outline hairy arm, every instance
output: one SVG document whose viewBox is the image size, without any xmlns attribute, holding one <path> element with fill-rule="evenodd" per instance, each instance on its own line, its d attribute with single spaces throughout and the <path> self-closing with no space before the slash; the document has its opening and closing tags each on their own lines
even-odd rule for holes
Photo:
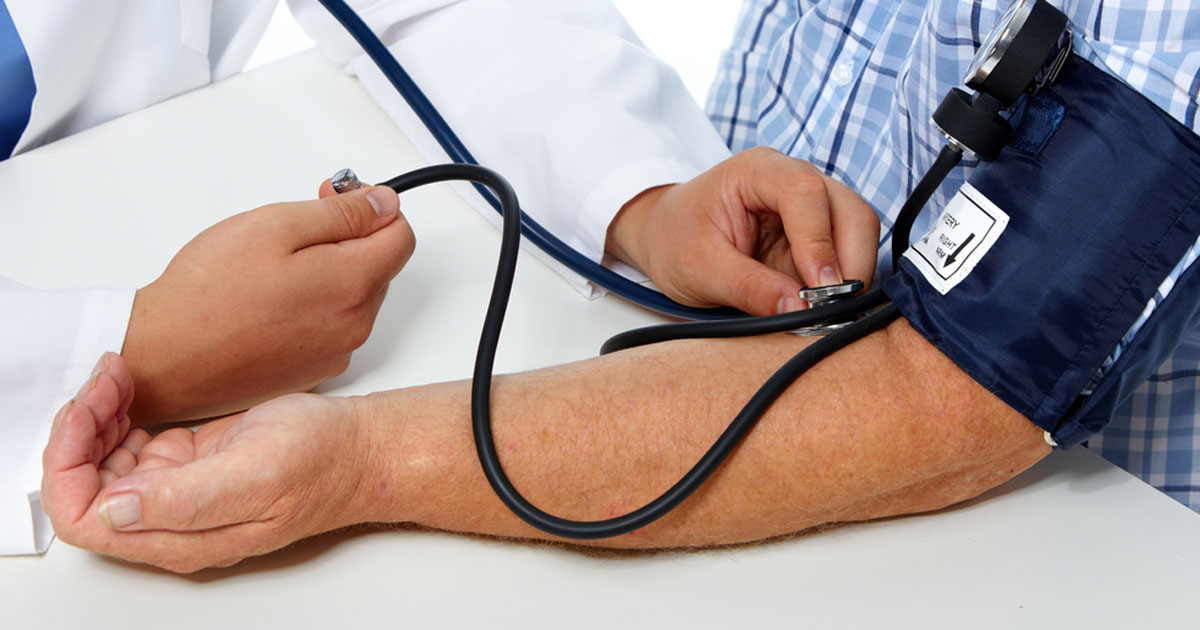
<svg viewBox="0 0 1200 630">
<path fill-rule="evenodd" d="M 348 398 L 296 395 L 281 397 L 192 431 L 176 428 L 154 436 L 128 427 L 133 384 L 121 357 L 107 354 L 74 400 L 60 411 L 44 455 L 43 502 L 59 537 L 70 544 L 183 572 L 237 562 L 312 535 L 360 522 L 413 522 L 439 529 L 529 539 L 548 538 L 509 513 L 488 486 L 477 463 L 469 421 L 469 382 L 449 383 Z M 982 389 L 901 321 L 842 350 L 815 366 L 780 398 L 731 457 L 698 492 L 661 520 L 625 536 L 587 543 L 626 548 L 705 546 L 760 540 L 830 522 L 853 521 L 936 509 L 974 496 L 1011 478 L 1048 453 L 1040 430 Z M 561 517 L 594 520 L 623 514 L 652 500 L 691 467 L 765 378 L 809 341 L 784 334 L 749 339 L 676 341 L 498 379 L 492 391 L 496 445 L 511 480 L 537 506 Z"/>
<path fill-rule="evenodd" d="M 1013 477 L 1049 453 L 1040 430 L 970 379 L 902 321 L 835 354 L 808 372 L 777 401 L 737 451 L 697 494 L 655 524 L 622 537 L 587 544 L 633 548 L 711 545 L 758 540 L 829 522 L 853 521 L 932 510 L 968 499 Z M 592 360 L 498 379 L 493 390 L 493 424 L 500 457 L 513 483 L 534 504 L 557 516 L 588 520 L 609 518 L 642 506 L 678 480 L 706 450 L 763 380 L 809 341 L 786 334 L 739 340 L 689 340 L 636 349 Z M 409 521 L 436 528 L 523 538 L 548 538 L 507 512 L 480 473 L 470 431 L 468 382 L 380 393 L 353 401 L 357 418 L 369 427 L 371 474 L 359 487 L 364 521 Z"/>
</svg>

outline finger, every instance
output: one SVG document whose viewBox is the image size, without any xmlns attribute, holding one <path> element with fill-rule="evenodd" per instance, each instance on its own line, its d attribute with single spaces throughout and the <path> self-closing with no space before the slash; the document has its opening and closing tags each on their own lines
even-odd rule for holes
<svg viewBox="0 0 1200 630">
<path fill-rule="evenodd" d="M 729 247 L 713 253 L 705 258 L 706 271 L 703 275 L 709 279 L 705 284 L 703 298 L 707 303 L 727 304 L 753 315 L 770 315 L 798 310 L 802 305 L 797 293 L 803 286 L 789 275 L 771 268 L 733 248 Z"/>
<path fill-rule="evenodd" d="M 180 427 L 176 427 L 163 432 L 143 446 L 138 454 L 140 460 L 151 457 L 161 457 L 179 464 L 191 461 L 195 457 L 194 434 L 191 430 Z"/>
<path fill-rule="evenodd" d="M 60 523 L 69 523 L 78 520 L 88 509 L 100 488 L 97 470 L 91 460 L 96 439 L 96 421 L 90 408 L 72 400 L 60 410 L 43 454 L 43 470 L 42 495 L 43 505 L 58 530 Z"/>
<path fill-rule="evenodd" d="M 184 464 L 179 461 L 156 455 L 144 455 L 138 457 L 137 464 L 130 474 L 139 473 L 170 467 L 178 467 Z"/>
<path fill-rule="evenodd" d="M 146 444 L 152 439 L 149 433 L 141 429 L 135 429 L 129 433 L 125 440 L 122 442 L 121 447 L 129 451 L 134 455 L 138 455 Z"/>
<path fill-rule="evenodd" d="M 181 466 L 166 466 L 151 470 L 140 470 L 111 484 L 101 495 L 98 510 L 100 521 L 109 527 L 123 532 L 148 530 L 197 531 L 252 521 L 264 510 L 249 487 L 255 477 L 235 456 L 220 454 L 190 462 Z"/>
<path fill-rule="evenodd" d="M 830 194 L 833 238 L 840 266 L 846 279 L 861 279 L 869 288 L 875 272 L 879 246 L 880 222 L 877 214 L 864 200 L 846 186 L 830 179 L 826 184 Z"/>
<path fill-rule="evenodd" d="M 100 488 L 102 489 L 110 485 L 122 476 L 111 470 L 105 469 L 100 469 L 98 472 L 100 483 Z"/>
<path fill-rule="evenodd" d="M 81 386 L 74 399 L 78 403 L 89 408 L 98 423 L 102 423 L 115 418 L 121 402 L 119 389 L 113 378 L 106 373 L 106 367 L 104 363 L 107 358 L 106 354 L 97 364 L 89 379 Z M 98 433 L 104 429 L 105 424 L 100 424 L 96 427 Z"/>
<path fill-rule="evenodd" d="M 332 179 L 325 179 L 319 187 L 318 192 L 318 198 L 321 199 L 337 194 L 332 185 Z"/>
<path fill-rule="evenodd" d="M 152 439 L 146 434 L 146 440 L 140 447 L 137 443 L 141 440 L 129 440 L 123 445 L 137 453 L 137 464 L 132 473 L 138 473 L 168 467 L 179 467 L 215 451 L 219 446 L 212 445 L 213 439 L 205 440 L 205 431 L 210 428 L 219 429 L 221 425 L 227 425 L 238 416 L 232 416 L 210 422 L 196 432 L 183 428 L 175 428 L 165 431 Z"/>
<path fill-rule="evenodd" d="M 98 465 L 111 453 L 118 443 L 118 439 L 119 423 L 110 419 L 102 424 L 102 428 L 94 445 L 93 456 L 90 461 Z"/>
<path fill-rule="evenodd" d="M 801 180 L 792 182 L 790 186 L 784 188 L 777 199 L 780 216 L 790 245 L 793 262 L 803 281 L 810 287 L 842 283 L 843 276 L 833 238 L 833 228 L 828 188 L 824 179 L 819 174 L 811 173 Z"/>
<path fill-rule="evenodd" d="M 113 450 L 113 452 L 101 462 L 100 470 L 114 473 L 116 476 L 121 477 L 131 474 L 137 465 L 138 459 L 134 453 L 122 445 Z"/>
<path fill-rule="evenodd" d="M 69 543 L 129 561 L 149 564 L 177 573 L 191 573 L 205 568 L 230 566 L 246 558 L 271 552 L 294 541 L 271 524 L 254 522 L 210 530 L 179 532 L 165 531 L 117 532 L 98 525 L 93 528 L 79 531 Z"/>
<path fill-rule="evenodd" d="M 392 223 L 399 215 L 399 200 L 396 194 L 387 187 L 372 187 L 309 201 L 277 204 L 260 209 L 266 214 L 264 220 L 290 233 L 288 244 L 294 252 L 313 245 L 341 242 L 367 236 Z"/>
<path fill-rule="evenodd" d="M 755 175 L 741 180 L 750 188 L 742 194 L 748 202 L 748 209 L 757 212 L 773 212 L 778 214 L 790 244 L 793 263 L 802 280 L 809 286 L 820 286 L 839 283 L 843 278 L 832 236 L 831 209 L 825 178 L 812 165 L 774 151 L 758 151 L 746 154 L 746 159 L 754 160 Z"/>
<path fill-rule="evenodd" d="M 129 416 L 125 415 L 120 418 L 118 422 L 118 437 L 114 444 L 114 447 L 124 442 L 129 433 L 131 426 L 131 420 Z"/>
<path fill-rule="evenodd" d="M 54 420 L 43 458 L 44 472 L 58 472 L 89 463 L 96 435 L 95 429 L 96 423 L 90 409 L 72 400 L 62 407 Z"/>
<path fill-rule="evenodd" d="M 106 373 L 112 378 L 117 387 L 119 395 L 119 402 L 116 414 L 118 418 L 126 416 L 134 398 L 135 392 L 134 383 L 129 369 L 122 356 L 116 353 L 108 352 L 103 359 Z"/>
<path fill-rule="evenodd" d="M 415 250 L 416 242 L 414 232 L 402 212 L 393 223 L 365 238 L 340 243 L 337 248 L 311 248 L 299 254 L 311 254 L 310 259 L 314 264 L 325 266 L 329 264 L 330 256 L 334 257 L 337 266 L 347 269 L 353 269 L 365 275 L 372 287 L 378 288 L 385 285 L 401 271 Z"/>
<path fill-rule="evenodd" d="M 91 412 L 95 425 L 95 438 L 92 445 L 93 452 L 90 461 L 93 465 L 98 465 L 124 437 L 129 425 L 126 417 L 117 416 L 123 401 L 119 386 L 109 373 L 111 358 L 117 356 L 107 352 L 99 361 L 91 377 L 81 388 L 77 394 L 75 402 L 87 408 Z"/>
</svg>

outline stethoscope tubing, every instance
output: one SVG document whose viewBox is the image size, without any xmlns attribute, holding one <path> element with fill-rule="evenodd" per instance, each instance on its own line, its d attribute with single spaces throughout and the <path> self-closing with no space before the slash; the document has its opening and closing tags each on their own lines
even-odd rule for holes
<svg viewBox="0 0 1200 630">
<path fill-rule="evenodd" d="M 578 540 L 591 540 L 619 536 L 649 525 L 685 501 L 716 471 L 780 395 L 811 366 L 849 344 L 887 326 L 900 315 L 896 306 L 890 303 L 879 289 L 819 309 L 767 317 L 747 317 L 734 309 L 698 309 L 677 304 L 661 294 L 622 277 L 575 252 L 522 212 L 515 191 L 501 175 L 479 165 L 450 127 L 365 23 L 341 0 L 319 0 L 354 37 L 416 113 L 455 164 L 426 167 L 383 182 L 399 194 L 419 186 L 453 180 L 468 180 L 502 216 L 502 237 L 497 270 L 479 342 L 471 387 L 472 430 L 483 473 L 500 500 L 522 520 L 551 535 Z M 572 270 L 620 296 L 667 315 L 707 321 L 646 327 L 617 335 L 603 345 L 602 354 L 671 339 L 702 337 L 727 337 L 766 334 L 840 320 L 873 308 L 877 310 L 813 343 L 786 362 L 752 396 L 699 461 L 658 498 L 624 515 L 597 521 L 576 521 L 547 513 L 525 499 L 506 475 L 495 446 L 491 424 L 490 393 L 497 347 L 511 293 L 522 235 Z"/>
<path fill-rule="evenodd" d="M 383 182 L 399 194 L 423 185 L 453 180 L 466 180 L 487 187 L 495 193 L 502 206 L 502 238 L 497 269 L 478 347 L 471 389 L 472 429 L 478 457 L 486 479 L 503 503 L 515 514 L 529 524 L 552 535 L 570 539 L 589 540 L 618 536 L 642 528 L 665 515 L 693 494 L 720 466 L 779 396 L 808 368 L 845 346 L 887 325 L 898 316 L 898 309 L 890 303 L 862 319 L 819 340 L 789 360 L 761 386 L 698 462 L 677 482 L 653 501 L 625 515 L 598 521 L 570 520 L 547 513 L 525 499 L 507 476 L 495 447 L 491 422 L 490 395 L 496 352 L 512 288 L 518 256 L 521 232 L 517 196 L 509 183 L 499 174 L 478 165 L 449 164 L 423 168 Z M 816 323 L 828 320 L 830 316 L 817 312 L 840 307 L 844 310 L 882 302 L 882 293 L 877 290 L 841 303 L 813 310 L 808 318 Z M 642 329 L 636 338 L 625 338 L 605 345 L 613 352 L 618 344 L 626 348 L 656 341 L 653 334 L 664 332 Z M 769 325 L 777 328 L 786 318 L 754 318 L 723 326 L 732 329 L 770 320 Z M 742 336 L 714 334 L 706 336 Z"/>
</svg>

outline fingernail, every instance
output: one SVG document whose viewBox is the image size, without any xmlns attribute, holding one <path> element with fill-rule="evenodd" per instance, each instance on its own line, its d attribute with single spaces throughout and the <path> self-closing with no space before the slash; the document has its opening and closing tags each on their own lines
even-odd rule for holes
<svg viewBox="0 0 1200 630">
<path fill-rule="evenodd" d="M 790 296 L 785 296 L 779 300 L 778 307 L 778 313 L 788 313 L 800 310 L 801 306 L 801 301 L 798 297 Z"/>
<path fill-rule="evenodd" d="M 841 275 L 831 266 L 826 266 L 821 269 L 819 276 L 819 279 L 822 286 L 832 285 L 841 283 L 843 281 Z"/>
<path fill-rule="evenodd" d="M 370 189 L 366 194 L 367 199 L 376 213 L 381 217 L 387 217 L 394 216 L 398 210 L 398 200 L 396 193 L 385 187 L 380 186 Z"/>
<path fill-rule="evenodd" d="M 81 399 L 95 387 L 102 370 L 98 365 L 91 374 L 88 380 L 83 385 L 78 392 L 75 399 Z"/>
<path fill-rule="evenodd" d="M 99 505 L 99 517 L 103 524 L 110 529 L 115 529 L 128 526 L 140 522 L 140 499 L 136 494 L 127 493 L 110 496 Z"/>
<path fill-rule="evenodd" d="M 54 418 L 52 422 L 52 431 L 56 429 L 61 420 L 75 401 L 72 399 L 62 406 Z"/>
</svg>

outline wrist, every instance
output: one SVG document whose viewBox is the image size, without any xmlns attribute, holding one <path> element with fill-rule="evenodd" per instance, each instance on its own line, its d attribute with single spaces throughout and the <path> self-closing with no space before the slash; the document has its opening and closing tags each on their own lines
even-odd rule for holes
<svg viewBox="0 0 1200 630">
<path fill-rule="evenodd" d="M 400 523 L 405 522 L 440 528 L 452 527 L 446 516 L 469 502 L 467 498 L 480 492 L 491 493 L 477 463 L 471 426 L 469 382 L 454 382 L 381 392 L 349 399 L 367 455 L 359 487 L 360 522 Z M 478 519 L 479 513 L 457 515 L 463 519 Z"/>
<path fill-rule="evenodd" d="M 162 345 L 155 343 L 154 318 L 149 315 L 149 294 L 152 284 L 136 291 L 130 317 L 121 351 L 121 355 L 129 369 L 135 389 L 135 394 L 129 413 L 133 426 L 145 426 L 171 420 L 170 415 L 160 402 L 171 397 L 160 390 L 162 368 L 154 362 L 156 354 L 152 349 Z"/>
<path fill-rule="evenodd" d="M 623 205 L 611 222 L 608 229 L 605 246 L 606 253 L 649 274 L 647 255 L 643 237 L 647 232 L 645 225 L 654 208 L 660 203 L 662 196 L 675 185 L 664 185 L 645 190 Z"/>
<path fill-rule="evenodd" d="M 343 399 L 349 408 L 347 420 L 354 422 L 361 449 L 359 479 L 350 511 L 351 519 L 347 524 L 374 522 L 380 523 L 409 522 L 418 518 L 411 508 L 415 503 L 410 491 L 414 483 L 411 463 L 414 437 L 407 432 L 402 398 L 387 391 Z"/>
</svg>

